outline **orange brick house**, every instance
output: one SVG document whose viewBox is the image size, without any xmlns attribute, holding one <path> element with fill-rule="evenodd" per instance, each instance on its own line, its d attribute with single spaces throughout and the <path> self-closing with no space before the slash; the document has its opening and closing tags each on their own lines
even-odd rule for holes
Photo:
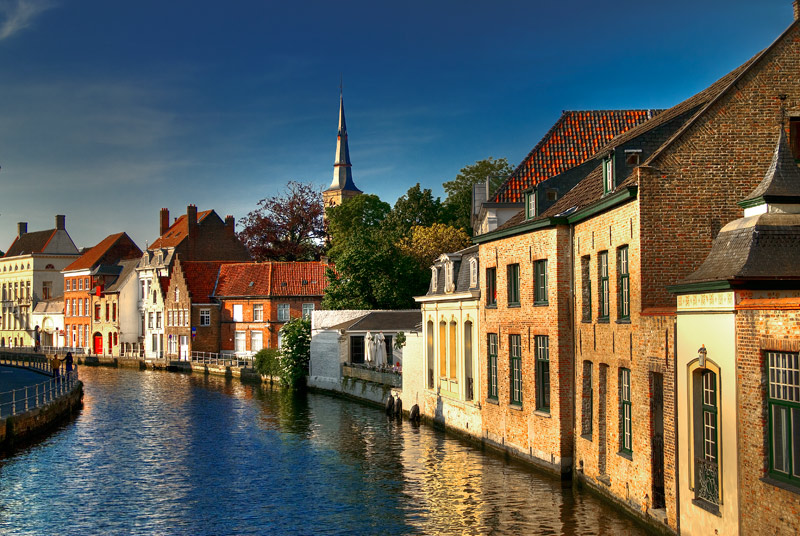
<svg viewBox="0 0 800 536">
<path fill-rule="evenodd" d="M 226 264 L 220 267 L 219 279 L 213 296 L 221 304 L 220 350 L 224 352 L 253 353 L 263 348 L 278 348 L 280 343 L 279 329 L 291 319 L 302 316 L 310 316 L 312 311 L 320 307 L 327 281 L 325 277 L 326 263 L 316 262 L 278 262 Z"/>
<path fill-rule="evenodd" d="M 104 311 L 99 302 L 93 304 L 93 297 L 102 293 L 103 288 L 106 283 L 106 273 L 101 268 L 116 264 L 120 261 L 139 257 L 143 253 L 126 233 L 122 232 L 108 236 L 62 270 L 64 279 L 65 329 L 68 346 L 84 348 L 95 354 L 110 354 L 115 352 L 114 336 L 108 337 L 109 332 L 104 333 L 94 327 L 93 323 L 111 319 L 112 311 Z"/>
</svg>

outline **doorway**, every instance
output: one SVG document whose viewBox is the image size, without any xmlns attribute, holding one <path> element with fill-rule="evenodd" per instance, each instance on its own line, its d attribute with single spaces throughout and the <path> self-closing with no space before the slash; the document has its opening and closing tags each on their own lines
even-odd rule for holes
<svg viewBox="0 0 800 536">
<path fill-rule="evenodd" d="M 93 350 L 96 355 L 103 355 L 103 339 L 101 333 L 95 333 L 93 337 Z"/>
<path fill-rule="evenodd" d="M 652 485 L 653 509 L 665 508 L 664 467 L 664 426 L 663 403 L 663 374 L 652 372 L 650 376 L 651 392 L 651 400 L 650 404 L 652 428 L 651 433 L 652 446 L 651 459 L 652 465 L 651 469 Z"/>
</svg>

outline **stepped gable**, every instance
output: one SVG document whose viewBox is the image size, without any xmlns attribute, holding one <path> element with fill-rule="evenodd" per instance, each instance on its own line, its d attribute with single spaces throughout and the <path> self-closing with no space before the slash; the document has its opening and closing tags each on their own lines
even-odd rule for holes
<svg viewBox="0 0 800 536">
<path fill-rule="evenodd" d="M 553 126 L 523 160 L 498 189 L 490 202 L 501 203 L 523 203 L 523 192 L 545 180 L 583 163 L 615 137 L 659 115 L 662 110 L 589 110 L 587 111 L 565 111 Z"/>
<path fill-rule="evenodd" d="M 220 267 L 227 263 L 224 261 L 181 261 L 180 266 L 189 292 L 193 303 L 207 303 L 211 301 L 218 278 Z"/>
<path fill-rule="evenodd" d="M 57 229 L 46 230 L 27 233 L 17 237 L 9 248 L 4 257 L 11 257 L 34 253 L 42 253 L 51 239 L 57 231 Z"/>
<path fill-rule="evenodd" d="M 155 241 L 147 248 L 153 250 L 161 248 L 177 247 L 182 241 L 188 237 L 189 229 L 187 214 L 183 214 Z M 203 211 L 197 213 L 197 222 L 201 223 L 208 215 L 212 214 L 214 209 Z"/>
</svg>

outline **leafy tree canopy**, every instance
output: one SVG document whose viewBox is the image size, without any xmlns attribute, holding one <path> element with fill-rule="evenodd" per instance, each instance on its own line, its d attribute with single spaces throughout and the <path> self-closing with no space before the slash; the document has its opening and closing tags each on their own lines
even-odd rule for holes
<svg viewBox="0 0 800 536">
<path fill-rule="evenodd" d="M 468 235 L 472 235 L 471 215 L 472 207 L 472 192 L 474 184 L 485 181 L 488 177 L 490 181 L 490 190 L 492 194 L 502 182 L 513 170 L 506 158 L 495 159 L 490 157 L 461 169 L 459 174 L 453 180 L 443 183 L 447 196 L 443 204 L 447 214 L 447 221 L 450 225 L 463 229 Z"/>
<path fill-rule="evenodd" d="M 257 209 L 249 213 L 243 220 L 243 230 L 237 235 L 247 247 L 255 260 L 303 261 L 312 260 L 320 253 L 324 237 L 322 192 L 320 188 L 312 184 L 290 181 L 282 194 L 260 200 Z"/>
<path fill-rule="evenodd" d="M 407 193 L 398 199 L 393 208 L 386 218 L 386 225 L 396 229 L 405 236 L 409 234 L 413 226 L 429 226 L 439 221 L 441 214 L 441 202 L 438 197 L 434 198 L 430 189 L 422 189 L 419 183 L 409 189 Z"/>
<path fill-rule="evenodd" d="M 425 270 L 432 265 L 435 259 L 443 253 L 458 251 L 470 245 L 471 241 L 468 235 L 461 229 L 435 222 L 432 226 L 414 226 L 411 230 L 410 235 L 402 240 L 400 244 L 400 250 L 407 255 L 415 259 L 421 269 Z"/>
<path fill-rule="evenodd" d="M 281 329 L 282 338 L 281 343 L 281 351 L 279 359 L 279 374 L 282 386 L 290 388 L 304 388 L 309 370 L 311 331 L 311 320 L 306 317 L 298 317 L 285 324 Z"/>
<path fill-rule="evenodd" d="M 361 194 L 346 200 L 339 206 L 329 207 L 327 213 L 327 220 L 328 230 L 333 246 L 332 256 L 336 255 L 336 250 L 337 245 L 346 243 L 352 235 L 378 229 L 391 209 L 390 205 L 380 200 L 378 196 L 370 194 Z"/>
</svg>

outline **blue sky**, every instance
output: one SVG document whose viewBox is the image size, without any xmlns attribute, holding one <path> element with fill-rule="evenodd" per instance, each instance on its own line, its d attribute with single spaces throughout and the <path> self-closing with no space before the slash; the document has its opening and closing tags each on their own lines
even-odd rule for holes
<svg viewBox="0 0 800 536">
<path fill-rule="evenodd" d="M 55 214 L 67 215 L 67 228 L 78 246 L 92 246 L 109 234 L 126 230 L 142 248 L 158 236 L 158 208 L 168 207 L 174 216 L 185 212 L 187 203 L 240 218 L 255 208 L 259 199 L 277 194 L 290 179 L 329 185 L 335 150 L 340 75 L 344 75 L 344 93 L 354 180 L 359 188 L 392 203 L 417 182 L 443 196 L 442 182 L 452 179 L 462 167 L 489 156 L 506 157 L 516 166 L 565 109 L 666 108 L 692 95 L 768 46 L 793 20 L 790 0 L 673 0 L 669 2 L 506 1 L 348 2 L 203 1 L 0 0 L 0 249 L 6 250 L 14 238 L 17 221 L 29 221 L 29 231 L 52 228 Z"/>
</svg>

